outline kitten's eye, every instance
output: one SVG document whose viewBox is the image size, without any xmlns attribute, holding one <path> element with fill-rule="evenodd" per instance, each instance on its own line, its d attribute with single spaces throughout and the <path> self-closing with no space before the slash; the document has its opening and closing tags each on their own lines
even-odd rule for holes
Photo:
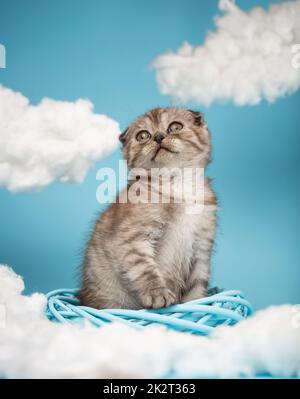
<svg viewBox="0 0 300 399">
<path fill-rule="evenodd" d="M 168 129 L 168 133 L 175 133 L 181 130 L 182 130 L 183 126 L 180 122 L 173 122 L 169 125 Z"/>
<path fill-rule="evenodd" d="M 144 142 L 148 140 L 151 136 L 151 134 L 147 131 L 142 131 L 138 132 L 136 136 L 136 140 L 140 142 Z"/>
</svg>

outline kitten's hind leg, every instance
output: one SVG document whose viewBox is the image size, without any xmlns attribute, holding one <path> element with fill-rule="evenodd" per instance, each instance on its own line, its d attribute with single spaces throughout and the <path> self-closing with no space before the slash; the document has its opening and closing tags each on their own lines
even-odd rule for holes
<svg viewBox="0 0 300 399">
<path fill-rule="evenodd" d="M 190 290 L 183 295 L 181 299 L 181 303 L 183 303 L 194 300 L 202 298 L 206 296 L 207 294 L 207 288 L 204 286 L 203 281 L 200 280 L 196 282 L 194 286 L 190 288 Z"/>
<path fill-rule="evenodd" d="M 210 253 L 201 251 L 200 245 L 195 252 L 194 257 L 192 262 L 191 273 L 189 277 L 187 282 L 186 287 L 181 298 L 182 303 L 197 299 L 203 298 L 207 295 L 210 270 Z"/>
<path fill-rule="evenodd" d="M 195 240 L 193 244 L 193 253 L 191 261 L 190 274 L 187 282 L 186 287 L 181 298 L 181 302 L 185 302 L 193 300 L 202 298 L 207 296 L 208 289 L 208 285 L 210 274 L 210 269 L 211 257 L 214 240 L 215 228 L 213 224 L 213 227 L 209 229 L 203 229 L 199 231 L 195 237 Z M 214 215 L 209 217 L 209 213 L 207 217 L 212 224 L 214 221 Z"/>
</svg>

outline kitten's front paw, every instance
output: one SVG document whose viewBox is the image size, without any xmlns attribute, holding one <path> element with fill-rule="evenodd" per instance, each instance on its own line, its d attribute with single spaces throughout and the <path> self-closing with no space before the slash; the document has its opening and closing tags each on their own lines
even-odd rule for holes
<svg viewBox="0 0 300 399">
<path fill-rule="evenodd" d="M 165 288 L 156 288 L 146 291 L 141 297 L 142 305 L 146 308 L 153 308 L 155 309 L 160 308 L 167 307 L 175 303 L 176 301 L 176 297 L 169 289 Z"/>
</svg>

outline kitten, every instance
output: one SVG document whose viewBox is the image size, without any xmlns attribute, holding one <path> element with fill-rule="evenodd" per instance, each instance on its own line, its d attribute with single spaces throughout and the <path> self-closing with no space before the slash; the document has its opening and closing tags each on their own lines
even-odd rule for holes
<svg viewBox="0 0 300 399">
<path fill-rule="evenodd" d="M 204 207 L 202 213 L 190 215 L 186 210 L 187 202 L 155 203 L 113 203 L 97 221 L 94 230 L 86 248 L 83 270 L 83 281 L 80 297 L 82 304 L 96 308 L 158 308 L 203 297 L 207 294 L 207 290 L 210 271 L 210 262 L 216 227 L 216 198 L 210 186 L 209 179 L 204 179 Z M 201 113 L 179 108 L 156 108 L 139 117 L 120 137 L 123 147 L 124 156 L 127 161 L 129 169 L 142 168 L 150 173 L 150 168 L 205 168 L 210 159 L 211 148 L 210 133 Z M 120 199 L 130 188 L 133 182 L 129 182 L 127 189 L 120 195 Z M 150 177 L 145 184 L 151 187 Z"/>
</svg>

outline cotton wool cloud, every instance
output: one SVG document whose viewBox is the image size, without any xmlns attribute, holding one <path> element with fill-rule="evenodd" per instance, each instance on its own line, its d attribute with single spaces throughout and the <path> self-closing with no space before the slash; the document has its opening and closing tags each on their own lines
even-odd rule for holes
<svg viewBox="0 0 300 399">
<path fill-rule="evenodd" d="M 0 309 L 4 309 L 2 324 L 0 331 L 0 376 L 8 378 L 161 378 L 173 376 L 180 378 L 198 378 L 209 377 L 220 378 L 253 377 L 257 375 L 280 377 L 300 377 L 300 327 L 297 322 L 300 310 L 299 305 L 288 305 L 274 306 L 256 313 L 251 317 L 233 326 L 226 326 L 216 329 L 210 338 L 167 330 L 161 326 L 153 326 L 141 331 L 120 323 L 110 323 L 100 328 L 93 326 L 87 322 L 83 326 L 49 321 L 45 315 L 46 298 L 44 294 L 35 293 L 30 296 L 23 295 L 24 282 L 10 267 L 0 265 Z"/>
<path fill-rule="evenodd" d="M 293 67 L 293 56 L 293 48 L 300 43 L 300 0 L 271 4 L 267 10 L 260 7 L 256 7 L 248 11 L 243 11 L 231 0 L 220 0 L 219 5 L 222 15 L 215 18 L 215 29 L 206 36 L 203 45 L 194 47 L 186 42 L 175 52 L 169 51 L 159 56 L 153 63 L 159 88 L 162 94 L 170 96 L 175 103 L 193 103 L 208 106 L 215 102 L 232 102 L 239 106 L 259 104 L 263 99 L 269 102 L 273 102 L 279 98 L 294 92 L 300 87 L 300 68 Z"/>
<path fill-rule="evenodd" d="M 32 105 L 26 97 L 22 94 L 0 85 L 0 186 L 4 187 L 13 192 L 39 190 L 56 181 L 64 183 L 69 182 L 82 183 L 91 165 L 117 148 L 120 131 L 118 123 L 104 115 L 93 113 L 93 105 L 89 100 L 79 99 L 74 102 L 61 101 L 45 98 L 37 105 Z"/>
</svg>

